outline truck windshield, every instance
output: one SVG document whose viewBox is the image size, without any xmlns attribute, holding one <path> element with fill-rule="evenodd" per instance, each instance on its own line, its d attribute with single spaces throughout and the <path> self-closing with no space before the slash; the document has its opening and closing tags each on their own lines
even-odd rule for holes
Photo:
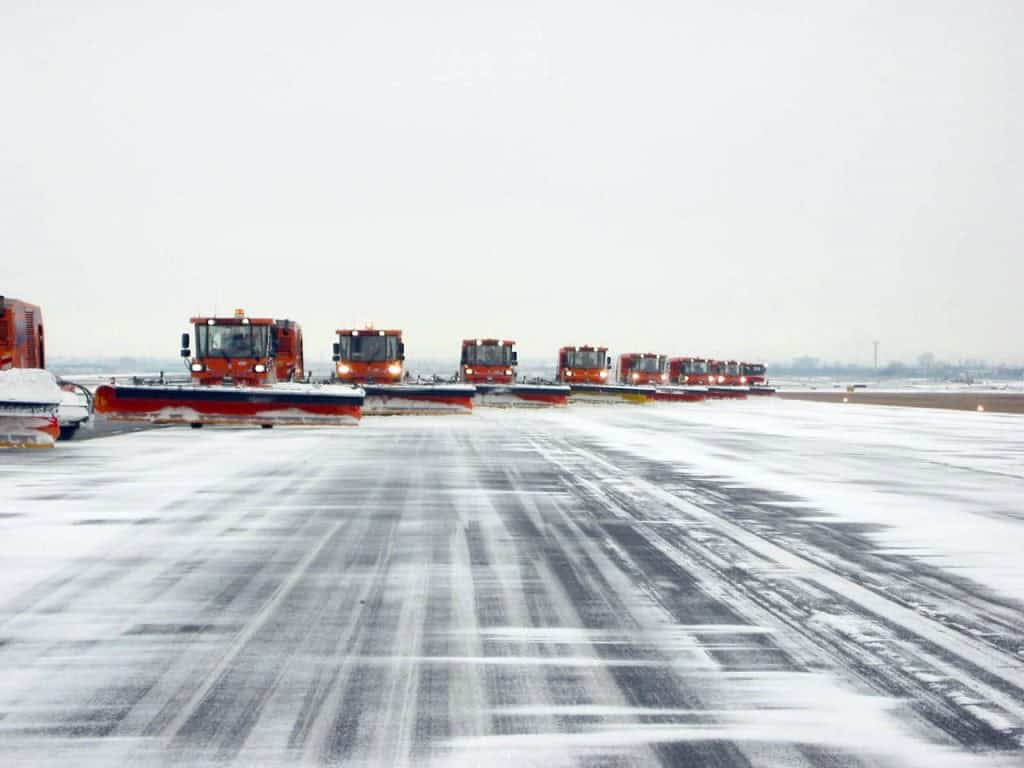
<svg viewBox="0 0 1024 768">
<path fill-rule="evenodd" d="M 661 358 L 651 356 L 653 357 L 643 357 L 635 359 L 634 364 L 634 370 L 643 372 L 656 373 L 661 371 Z"/>
<path fill-rule="evenodd" d="M 600 368 L 604 368 L 606 364 L 606 354 L 604 351 L 592 350 L 569 350 L 566 354 L 566 366 L 570 368 L 593 369 Z"/>
<path fill-rule="evenodd" d="M 686 361 L 683 365 L 683 372 L 689 374 L 703 374 L 707 373 L 707 366 L 706 361 Z"/>
<path fill-rule="evenodd" d="M 340 358 L 344 361 L 374 362 L 398 360 L 398 337 L 391 335 L 384 336 L 376 335 L 362 335 L 358 336 L 342 335 L 339 337 L 340 349 Z"/>
<path fill-rule="evenodd" d="M 743 373 L 746 375 L 752 375 L 757 376 L 765 374 L 766 368 L 763 364 L 748 364 L 743 366 Z"/>
<path fill-rule="evenodd" d="M 466 345 L 463 350 L 464 363 L 487 366 L 493 366 L 510 365 L 512 349 L 510 345 L 499 346 L 495 344 L 474 345 Z"/>
<path fill-rule="evenodd" d="M 198 358 L 209 357 L 238 358 L 264 358 L 268 356 L 270 326 L 266 325 L 241 324 L 219 325 L 197 324 L 195 328 L 197 354 Z"/>
<path fill-rule="evenodd" d="M 732 376 L 739 375 L 739 365 L 736 363 L 728 363 L 726 366 L 726 374 Z"/>
</svg>

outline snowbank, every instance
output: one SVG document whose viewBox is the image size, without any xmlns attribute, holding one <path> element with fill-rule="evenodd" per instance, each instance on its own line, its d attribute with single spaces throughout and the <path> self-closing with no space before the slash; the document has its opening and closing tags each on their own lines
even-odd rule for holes
<svg viewBox="0 0 1024 768">
<path fill-rule="evenodd" d="M 36 369 L 14 369 L 6 371 L 0 371 L 0 401 L 56 404 L 62 401 L 62 394 L 55 377 L 48 371 Z"/>
</svg>

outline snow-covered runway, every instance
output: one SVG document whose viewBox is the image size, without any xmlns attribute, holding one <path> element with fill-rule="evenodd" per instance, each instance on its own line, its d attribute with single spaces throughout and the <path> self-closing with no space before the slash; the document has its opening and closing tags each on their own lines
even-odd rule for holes
<svg viewBox="0 0 1024 768">
<path fill-rule="evenodd" d="M 1024 417 L 767 400 L 572 408 L 538 412 L 478 411 L 472 416 L 369 418 L 352 430 L 156 430 L 60 445 L 51 452 L 0 453 L 0 762 L 5 765 L 316 765 L 1019 766 L 1024 760 Z"/>
</svg>

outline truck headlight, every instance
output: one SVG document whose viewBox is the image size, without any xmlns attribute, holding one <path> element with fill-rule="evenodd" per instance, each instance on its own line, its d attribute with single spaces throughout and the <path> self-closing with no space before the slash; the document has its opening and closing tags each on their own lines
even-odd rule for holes
<svg viewBox="0 0 1024 768">
<path fill-rule="evenodd" d="M 743 384 L 747 383 L 747 377 L 745 376 L 741 376 L 740 379 L 740 383 Z"/>
<path fill-rule="evenodd" d="M 190 368 L 192 372 L 202 372 L 205 368 L 204 364 L 196 362 L 191 364 Z"/>
<path fill-rule="evenodd" d="M 264 364 L 255 364 L 253 368 L 255 373 L 265 373 L 267 369 Z"/>
<path fill-rule="evenodd" d="M 401 374 L 401 366 L 397 364 L 392 364 L 388 366 L 388 373 L 394 376 L 397 376 Z"/>
<path fill-rule="evenodd" d="M 565 374 L 566 377 L 572 377 L 573 374 L 572 371 L 566 371 Z"/>
<path fill-rule="evenodd" d="M 639 374 L 637 373 L 633 373 L 632 376 L 632 380 L 634 381 L 638 381 L 639 377 Z"/>
<path fill-rule="evenodd" d="M 513 372 L 512 369 L 506 369 L 505 372 L 506 375 L 512 375 Z"/>
<path fill-rule="evenodd" d="M 350 366 L 346 364 L 339 364 L 337 368 L 339 374 L 348 374 L 351 370 Z"/>
<path fill-rule="evenodd" d="M 608 373 L 607 370 L 602 369 L 599 373 L 599 378 L 603 379 L 607 378 Z"/>
<path fill-rule="evenodd" d="M 466 369 L 465 367 L 465 372 L 467 375 L 471 375 L 473 374 L 473 370 L 471 367 L 467 367 Z"/>
</svg>

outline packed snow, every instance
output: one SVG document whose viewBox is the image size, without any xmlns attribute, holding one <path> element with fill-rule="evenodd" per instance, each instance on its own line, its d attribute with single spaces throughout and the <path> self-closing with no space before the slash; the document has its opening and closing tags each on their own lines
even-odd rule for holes
<svg viewBox="0 0 1024 768">
<path fill-rule="evenodd" d="M 0 402 L 23 402 L 49 404 L 55 405 L 61 402 L 62 398 L 61 391 L 54 376 L 47 371 L 38 369 L 13 369 L 9 370 L 0 370 Z"/>
<path fill-rule="evenodd" d="M 540 410 L 477 409 L 472 416 L 365 417 L 357 429 L 159 429 L 59 446 L 46 454 L 13 454 L 0 464 L 0 731 L 5 765 L 542 765 L 884 766 L 1018 766 L 1024 758 L 1024 565 L 1021 558 L 1024 486 L 1022 417 L 766 400 L 590 406 Z"/>
</svg>

